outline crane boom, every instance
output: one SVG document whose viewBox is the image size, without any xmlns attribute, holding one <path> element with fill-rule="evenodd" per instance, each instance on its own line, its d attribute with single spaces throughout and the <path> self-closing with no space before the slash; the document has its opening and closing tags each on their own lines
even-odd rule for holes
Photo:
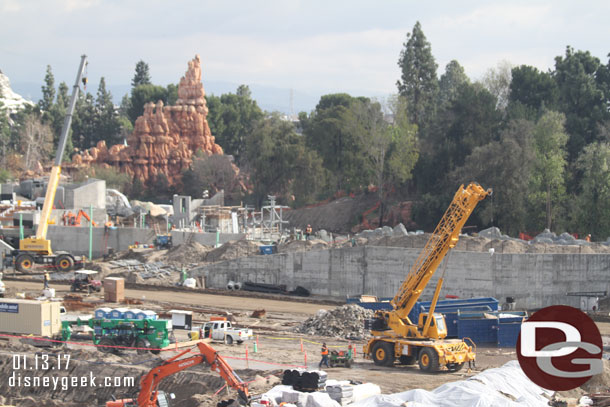
<svg viewBox="0 0 610 407">
<path fill-rule="evenodd" d="M 86 63 L 86 55 L 82 55 L 80 64 L 70 101 L 61 132 L 56 153 L 54 164 L 51 171 L 41 215 L 36 234 L 36 240 L 42 240 L 46 239 L 48 227 L 48 223 L 53 205 L 61 171 L 61 165 L 73 114 L 79 90 L 79 86 Z M 49 241 L 49 251 L 51 253 Z"/>
<path fill-rule="evenodd" d="M 450 249 L 456 245 L 462 228 L 479 201 L 483 200 L 491 192 L 482 188 L 479 184 L 471 183 L 465 188 L 461 185 L 441 220 L 423 250 L 418 257 L 396 295 L 391 301 L 396 313 L 402 318 L 406 318 L 410 312 L 431 278 Z"/>
<path fill-rule="evenodd" d="M 61 165 L 78 93 L 81 78 L 85 84 L 87 79 L 83 77 L 83 72 L 87 62 L 86 55 L 82 55 L 73 90 L 64 121 L 57 148 L 55 159 L 50 174 L 40 218 L 35 235 L 19 240 L 19 248 L 11 252 L 14 268 L 18 271 L 32 271 L 34 264 L 43 264 L 52 266 L 59 271 L 66 272 L 72 270 L 77 262 L 81 264 L 83 259 L 68 252 L 61 252 L 53 253 L 51 246 L 51 241 L 47 239 L 48 224 L 53 206 L 61 172 Z"/>
<path fill-rule="evenodd" d="M 417 360 L 421 369 L 428 372 L 435 372 L 442 366 L 446 366 L 449 371 L 457 371 L 467 362 L 475 361 L 476 356 L 472 348 L 462 340 L 445 340 L 447 333 L 446 323 L 443 316 L 434 312 L 443 282 L 443 277 L 439 279 L 429 311 L 419 313 L 419 321 L 411 321 L 408 316 L 413 307 L 448 252 L 452 248 L 457 244 L 461 230 L 479 201 L 491 194 L 492 190 L 484 190 L 478 183 L 471 183 L 466 187 L 460 186 L 444 215 L 422 251 L 414 263 L 395 296 L 391 301 L 392 310 L 377 310 L 371 323 L 372 337 L 362 350 L 367 357 L 371 357 L 377 365 L 391 366 L 397 358 L 401 364 L 412 364 Z"/>
</svg>

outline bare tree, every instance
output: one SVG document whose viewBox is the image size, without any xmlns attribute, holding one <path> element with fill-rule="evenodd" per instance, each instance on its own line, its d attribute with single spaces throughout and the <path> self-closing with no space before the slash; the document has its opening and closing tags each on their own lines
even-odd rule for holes
<svg viewBox="0 0 610 407">
<path fill-rule="evenodd" d="M 22 128 L 20 132 L 21 149 L 24 157 L 23 162 L 25 170 L 33 170 L 38 162 L 48 157 L 53 145 L 53 133 L 49 125 L 42 123 L 38 116 L 31 114 L 26 117 Z"/>
<path fill-rule="evenodd" d="M 496 68 L 490 68 L 484 75 L 481 81 L 482 85 L 492 94 L 497 98 L 497 102 L 496 107 L 502 111 L 506 109 L 510 93 L 510 86 L 512 78 L 512 64 L 508 61 L 504 60 L 499 62 Z"/>
</svg>

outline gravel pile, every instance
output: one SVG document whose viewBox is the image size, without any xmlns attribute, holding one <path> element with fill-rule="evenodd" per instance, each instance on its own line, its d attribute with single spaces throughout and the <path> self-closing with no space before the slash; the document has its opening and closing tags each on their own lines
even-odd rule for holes
<svg viewBox="0 0 610 407">
<path fill-rule="evenodd" d="M 314 316 L 309 318 L 297 327 L 297 332 L 313 335 L 350 339 L 354 340 L 361 339 L 368 335 L 368 331 L 364 327 L 364 321 L 373 317 L 373 311 L 365 309 L 355 304 L 347 304 L 329 311 L 321 310 Z"/>
<path fill-rule="evenodd" d="M 184 263 L 199 263 L 205 261 L 207 254 L 213 250 L 213 248 L 205 246 L 192 240 L 191 242 L 172 247 L 167 253 L 167 260 L 171 262 Z"/>
</svg>

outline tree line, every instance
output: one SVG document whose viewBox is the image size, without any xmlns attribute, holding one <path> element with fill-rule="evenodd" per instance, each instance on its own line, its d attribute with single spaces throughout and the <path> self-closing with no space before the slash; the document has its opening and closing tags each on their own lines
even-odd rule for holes
<svg viewBox="0 0 610 407">
<path fill-rule="evenodd" d="M 548 229 L 592 235 L 594 239 L 604 240 L 610 233 L 610 61 L 606 65 L 590 53 L 567 47 L 564 55 L 555 57 L 555 66 L 546 73 L 527 65 L 513 66 L 506 61 L 491 69 L 478 81 L 471 80 L 457 60 L 449 61 L 440 77 L 431 46 L 418 21 L 408 35 L 397 60 L 401 75 L 397 82 L 397 94 L 381 101 L 342 93 L 323 95 L 313 111 L 300 113 L 297 121 L 261 109 L 244 84 L 233 93 L 206 96 L 209 128 L 228 157 L 209 157 L 197 152 L 192 166 L 184 173 L 182 185 L 168 186 L 166 180 L 155 180 L 149 185 L 106 174 L 133 196 L 141 198 L 168 197 L 177 192 L 199 197 L 204 189 L 224 189 L 231 203 L 246 202 L 261 205 L 269 194 L 278 196 L 279 202 L 297 207 L 353 192 L 374 191 L 381 204 L 378 212 L 380 225 L 389 206 L 400 201 L 413 200 L 413 221 L 424 230 L 433 229 L 460 183 L 475 181 L 495 191 L 492 198 L 484 201 L 469 222 L 479 227 L 497 226 L 514 237 L 521 232 L 533 234 Z M 147 63 L 138 61 L 130 93 L 124 96 L 119 107 L 115 107 L 102 77 L 95 97 L 87 92 L 79 97 L 68 149 L 86 149 L 104 139 L 109 146 L 123 141 L 147 102 L 161 100 L 170 105 L 177 100 L 177 85 L 159 86 L 152 83 Z M 13 152 L 29 157 L 23 165 L 34 165 L 40 157 L 51 154 L 64 116 L 68 89 L 64 82 L 56 90 L 52 73 L 48 66 L 42 99 L 37 106 L 19 113 L 10 125 L 0 117 L 3 169 Z M 241 178 L 236 177 L 233 164 L 241 169 Z M 244 181 L 252 188 L 245 193 L 241 188 Z"/>
<path fill-rule="evenodd" d="M 564 55 L 555 57 L 555 67 L 546 73 L 527 65 L 513 67 L 506 62 L 488 71 L 481 81 L 471 82 L 458 62 L 451 61 L 437 80 L 437 66 L 420 24 L 418 22 L 408 35 L 399 59 L 402 75 L 397 84 L 400 94 L 407 98 L 408 117 L 419 127 L 418 144 L 421 154 L 414 170 L 413 186 L 419 203 L 416 207 L 415 219 L 428 229 L 440 217 L 457 183 L 475 180 L 495 191 L 493 198 L 486 201 L 474 220 L 480 227 L 494 225 L 514 236 L 521 232 L 537 233 L 546 228 L 559 232 L 566 231 L 592 235 L 594 239 L 605 240 L 610 234 L 610 109 L 610 62 L 605 64 L 587 51 L 577 51 L 568 46 Z"/>
</svg>

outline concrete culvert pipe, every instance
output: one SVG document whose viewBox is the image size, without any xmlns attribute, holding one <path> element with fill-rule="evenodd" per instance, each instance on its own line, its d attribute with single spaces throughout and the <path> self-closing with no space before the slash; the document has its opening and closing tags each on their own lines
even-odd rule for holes
<svg viewBox="0 0 610 407">
<path fill-rule="evenodd" d="M 235 282 L 234 285 L 233 289 L 236 290 L 240 290 L 242 285 L 240 282 Z"/>
<path fill-rule="evenodd" d="M 233 281 L 229 281 L 227 284 L 227 289 L 229 290 L 233 290 L 234 288 L 235 283 Z"/>
</svg>

